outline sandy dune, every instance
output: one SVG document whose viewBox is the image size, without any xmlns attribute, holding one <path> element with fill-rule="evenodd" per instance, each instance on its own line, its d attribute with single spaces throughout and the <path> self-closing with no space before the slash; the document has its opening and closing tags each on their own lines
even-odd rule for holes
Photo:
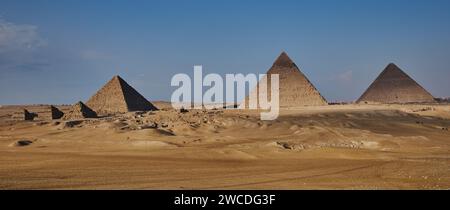
<svg viewBox="0 0 450 210">
<path fill-rule="evenodd" d="M 12 120 L 10 114 L 21 109 L 17 106 L 4 106 L 0 108 L 0 189 L 7 189 L 190 189 L 450 189 L 450 105 L 343 105 L 316 107 L 302 107 L 283 110 L 277 121 L 260 121 L 258 113 L 254 111 L 210 110 L 193 110 L 182 114 L 161 102 L 153 104 L 163 110 L 139 113 L 135 112 L 111 117 L 65 121 L 43 119 L 30 122 Z M 27 106 L 31 112 L 43 112 L 42 106 Z M 64 111 L 69 107 L 59 106 Z"/>
</svg>

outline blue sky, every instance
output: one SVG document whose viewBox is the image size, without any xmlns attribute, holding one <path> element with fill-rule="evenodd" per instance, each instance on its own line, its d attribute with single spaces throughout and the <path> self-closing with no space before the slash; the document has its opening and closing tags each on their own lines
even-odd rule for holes
<svg viewBox="0 0 450 210">
<path fill-rule="evenodd" d="M 285 50 L 328 101 L 345 100 L 356 100 L 388 63 L 394 62 L 427 89 L 436 97 L 450 97 L 450 0 L 302 0 L 291 1 L 237 0 L 168 0 L 164 1 L 134 0 L 0 0 L 0 104 L 63 103 L 69 104 L 79 100 L 86 100 L 114 75 L 119 74 L 149 100 L 169 100 L 174 88 L 170 87 L 170 78 L 177 73 L 192 73 L 194 64 L 203 64 L 205 73 L 265 73 L 280 53 Z"/>
</svg>

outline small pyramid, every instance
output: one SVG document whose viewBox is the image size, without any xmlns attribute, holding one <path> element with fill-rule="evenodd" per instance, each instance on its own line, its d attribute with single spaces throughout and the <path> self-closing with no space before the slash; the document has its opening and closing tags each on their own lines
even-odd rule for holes
<svg viewBox="0 0 450 210">
<path fill-rule="evenodd" d="M 64 115 L 64 113 L 57 108 L 51 105 L 50 108 L 51 113 L 51 117 L 52 121 L 54 119 L 61 119 Z"/>
<path fill-rule="evenodd" d="M 87 118 L 95 118 L 97 117 L 97 113 L 80 101 L 72 106 L 70 111 L 66 114 L 64 115 L 63 119 L 66 120 L 80 119 Z"/>
<path fill-rule="evenodd" d="M 434 102 L 434 97 L 426 90 L 415 81 L 403 71 L 399 67 L 392 63 L 390 63 L 381 73 L 376 79 L 362 95 L 357 101 L 357 103 L 412 103 L 416 102 L 420 103 L 427 102 Z"/>
<path fill-rule="evenodd" d="M 314 106 L 329 105 L 325 99 L 314 86 L 300 70 L 297 66 L 289 57 L 286 52 L 282 52 L 273 64 L 266 74 L 268 75 L 259 82 L 268 81 L 267 90 L 267 96 L 270 101 L 270 88 L 271 74 L 279 74 L 279 103 L 280 107 Z M 257 96 L 258 92 L 259 85 L 249 94 L 253 96 Z M 249 95 L 244 101 L 248 102 Z M 248 107 L 248 103 L 246 103 L 246 107 Z M 265 90 L 259 90 L 260 92 Z"/>
<path fill-rule="evenodd" d="M 86 104 L 98 113 L 106 114 L 115 113 L 122 113 L 134 111 L 148 111 L 157 110 L 157 108 L 127 83 L 119 76 L 115 76 L 104 86 L 94 95 L 90 98 Z"/>
<path fill-rule="evenodd" d="M 35 117 L 39 116 L 35 113 L 30 112 L 26 109 L 24 109 L 23 112 L 23 119 L 26 121 L 33 121 Z"/>
</svg>

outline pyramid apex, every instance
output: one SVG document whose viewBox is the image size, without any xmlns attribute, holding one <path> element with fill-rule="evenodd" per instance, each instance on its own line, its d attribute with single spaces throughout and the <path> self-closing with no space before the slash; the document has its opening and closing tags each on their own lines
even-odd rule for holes
<svg viewBox="0 0 450 210">
<path fill-rule="evenodd" d="M 126 83 L 124 79 L 118 75 L 114 75 L 112 79 L 109 81 L 114 83 L 117 82 L 123 84 L 121 83 Z"/>
<path fill-rule="evenodd" d="M 389 63 L 387 67 L 397 67 L 398 69 L 398 66 L 394 63 L 390 62 L 392 63 Z"/>
<path fill-rule="evenodd" d="M 114 75 L 113 78 L 114 79 L 123 79 L 118 75 Z"/>
<path fill-rule="evenodd" d="M 293 63 L 295 62 L 293 62 L 285 51 L 282 51 L 282 52 L 278 57 L 274 63 L 273 65 L 276 66 L 290 67 L 295 64 Z"/>
<path fill-rule="evenodd" d="M 386 72 L 398 71 L 403 72 L 397 65 L 393 63 L 390 63 L 386 66 L 385 71 Z"/>
<path fill-rule="evenodd" d="M 75 105 L 79 105 L 84 106 L 85 104 L 81 101 L 77 101 L 79 102 L 75 103 Z"/>
</svg>

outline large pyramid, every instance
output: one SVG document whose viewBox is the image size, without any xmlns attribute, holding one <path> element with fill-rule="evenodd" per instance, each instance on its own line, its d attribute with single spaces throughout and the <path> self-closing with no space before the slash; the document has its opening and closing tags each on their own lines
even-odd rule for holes
<svg viewBox="0 0 450 210">
<path fill-rule="evenodd" d="M 434 97 L 426 90 L 416 82 L 404 72 L 397 66 L 391 62 L 369 87 L 358 100 L 357 103 L 401 103 L 424 102 L 434 102 Z"/>
<path fill-rule="evenodd" d="M 114 76 L 109 82 L 98 91 L 95 95 L 90 98 L 86 104 L 99 114 L 119 113 L 123 113 L 133 111 L 145 111 L 158 110 L 155 106 L 146 99 L 132 87 L 128 84 L 119 76 Z"/>
<path fill-rule="evenodd" d="M 267 88 L 267 96 L 270 101 L 270 83 L 272 74 L 279 74 L 279 103 L 280 107 L 316 106 L 329 105 L 325 99 L 314 86 L 300 70 L 297 66 L 289 57 L 285 52 L 282 52 L 280 56 L 276 60 L 266 74 L 268 75 L 259 82 L 265 81 L 269 81 Z M 249 95 L 257 98 L 258 94 L 265 90 L 260 90 L 257 92 L 259 88 L 259 83 L 257 87 Z M 245 100 L 246 103 L 249 97 L 249 96 Z M 246 104 L 246 109 L 248 106 L 248 102 Z"/>
</svg>

